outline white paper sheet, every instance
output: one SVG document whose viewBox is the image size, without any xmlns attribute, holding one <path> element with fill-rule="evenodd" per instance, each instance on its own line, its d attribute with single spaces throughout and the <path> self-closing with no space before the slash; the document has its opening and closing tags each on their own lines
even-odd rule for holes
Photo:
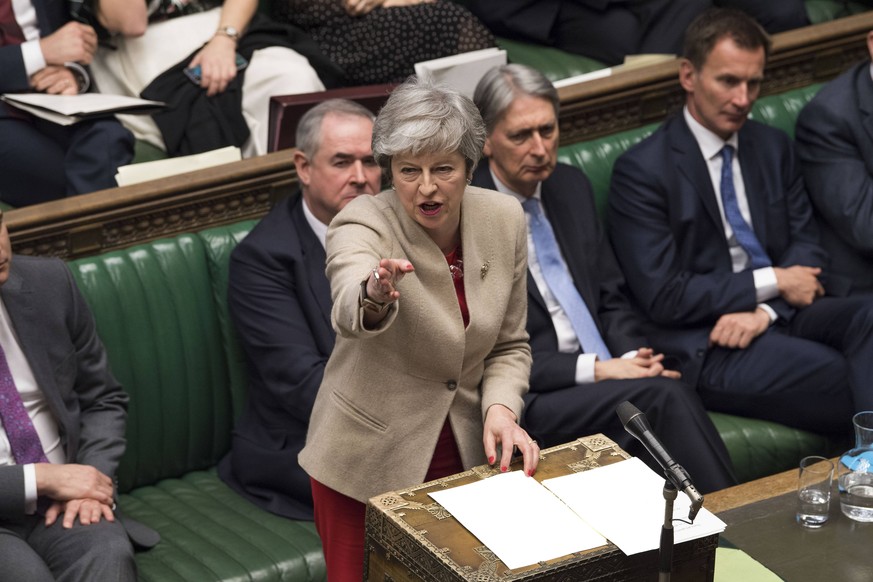
<svg viewBox="0 0 873 582">
<path fill-rule="evenodd" d="M 142 182 L 216 166 L 241 160 L 241 149 L 232 145 L 226 147 L 191 155 L 146 162 L 137 163 L 119 167 L 115 177 L 118 186 L 125 186 Z"/>
<path fill-rule="evenodd" d="M 41 93 L 23 93 L 19 94 L 3 94 L 3 99 L 11 104 L 21 104 L 45 109 L 58 114 L 69 116 L 78 116 L 108 111 L 134 110 L 138 108 L 152 108 L 163 107 L 165 103 L 118 95 L 111 95 L 96 93 L 87 93 L 75 95 L 53 95 Z"/>
<path fill-rule="evenodd" d="M 520 471 L 514 471 L 477 482 L 429 494 L 493 552 L 511 570 L 606 544 L 606 540 L 592 529 L 555 496 L 534 479 L 527 477 Z"/>
<path fill-rule="evenodd" d="M 663 487 L 665 479 L 654 472 L 636 457 L 607 466 L 543 481 L 543 485 L 559 497 L 592 527 L 629 555 L 658 548 L 664 517 Z M 698 514 L 693 525 L 674 521 L 674 542 L 679 543 L 724 531 L 726 524 L 703 507 Z M 674 517 L 687 520 L 690 501 L 684 493 L 679 492 L 674 504 Z"/>
<path fill-rule="evenodd" d="M 420 62 L 415 64 L 415 72 L 419 78 L 449 85 L 468 97 L 472 98 L 475 89 L 482 76 L 492 68 L 507 64 L 507 55 L 505 50 L 493 47 Z"/>
</svg>

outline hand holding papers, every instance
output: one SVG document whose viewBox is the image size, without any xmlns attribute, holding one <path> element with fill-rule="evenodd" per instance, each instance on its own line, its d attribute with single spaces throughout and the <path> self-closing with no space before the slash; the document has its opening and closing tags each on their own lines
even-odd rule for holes
<svg viewBox="0 0 873 582">
<path fill-rule="evenodd" d="M 602 467 L 543 481 L 542 485 L 518 471 L 489 478 L 482 481 L 429 494 L 512 569 L 603 545 L 606 537 L 628 555 L 658 548 L 663 515 L 663 479 L 637 459 L 630 459 Z M 726 524 L 703 508 L 692 526 L 676 522 L 675 535 L 677 543 L 722 532 Z M 683 495 L 676 501 L 674 516 L 684 519 L 691 504 Z M 506 507 L 517 508 L 508 513 Z"/>
</svg>

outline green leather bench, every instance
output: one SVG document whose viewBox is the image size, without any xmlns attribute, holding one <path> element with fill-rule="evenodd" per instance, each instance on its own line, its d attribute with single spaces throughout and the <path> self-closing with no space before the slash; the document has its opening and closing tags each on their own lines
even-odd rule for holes
<svg viewBox="0 0 873 582">
<path fill-rule="evenodd" d="M 293 581 L 325 580 L 325 571 L 319 540 L 312 524 L 272 516 L 239 497 L 219 480 L 213 468 L 229 448 L 231 428 L 245 397 L 245 368 L 226 309 L 227 266 L 230 252 L 255 224 L 251 220 L 73 261 L 69 265 L 95 315 L 98 330 L 107 348 L 112 369 L 131 397 L 127 434 L 128 446 L 119 471 L 120 509 L 159 531 L 163 540 L 154 548 L 137 556 L 141 580 L 208 582 L 214 580 Z M 712 414 L 742 480 L 748 480 L 796 466 L 799 458 L 807 454 L 828 454 L 844 448 L 820 436 L 753 419 Z M 592 178 L 601 201 L 605 196 L 611 164 L 621 151 L 651 131 L 651 127 L 561 149 L 562 160 L 582 167 Z M 754 115 L 790 130 L 797 112 L 818 87 L 814 87 L 760 100 Z"/>
<path fill-rule="evenodd" d="M 266 513 L 239 496 L 220 481 L 213 468 L 228 449 L 233 422 L 245 397 L 245 372 L 225 307 L 228 256 L 234 246 L 254 225 L 251 221 L 196 234 L 190 234 L 71 262 L 69 266 L 93 310 L 113 371 L 131 396 L 127 433 L 127 449 L 118 473 L 121 510 L 161 532 L 162 540 L 154 549 L 136 555 L 142 581 L 313 581 L 326 579 L 320 541 L 311 522 L 295 522 Z"/>
</svg>

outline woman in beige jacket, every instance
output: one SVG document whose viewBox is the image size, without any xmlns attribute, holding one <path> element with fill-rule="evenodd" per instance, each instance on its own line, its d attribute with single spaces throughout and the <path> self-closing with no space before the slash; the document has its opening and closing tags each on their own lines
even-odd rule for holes
<svg viewBox="0 0 873 582">
<path fill-rule="evenodd" d="M 486 461 L 507 470 L 514 447 L 523 454 L 525 474 L 534 474 L 540 449 L 517 424 L 528 383 L 531 356 L 526 336 L 526 230 L 522 208 L 513 198 L 467 185 L 472 171 L 480 157 L 486 131 L 474 103 L 452 90 L 411 81 L 397 88 L 374 122 L 374 156 L 391 177 L 392 188 L 374 197 L 362 196 L 349 203 L 331 223 L 327 239 L 327 270 L 333 297 L 332 321 L 338 337 L 316 400 L 300 464 L 312 478 L 316 525 L 324 546 L 330 582 L 362 579 L 365 501 L 373 496 L 451 474 Z M 487 511 L 506 511 L 510 508 L 482 508 Z"/>
</svg>

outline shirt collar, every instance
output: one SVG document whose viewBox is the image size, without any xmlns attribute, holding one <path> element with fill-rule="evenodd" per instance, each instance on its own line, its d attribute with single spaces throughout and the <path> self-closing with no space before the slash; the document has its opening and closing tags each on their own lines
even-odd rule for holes
<svg viewBox="0 0 873 582">
<path fill-rule="evenodd" d="M 303 200 L 303 209 L 306 220 L 309 225 L 322 246 L 326 248 L 326 237 L 328 226 L 315 217 L 309 208 L 305 198 Z"/>
<path fill-rule="evenodd" d="M 495 184 L 496 190 L 502 193 L 511 195 L 517 199 L 520 203 L 524 203 L 528 198 L 516 192 L 504 184 L 489 167 L 489 171 Z M 539 182 L 532 197 L 541 201 L 541 182 Z"/>
<path fill-rule="evenodd" d="M 705 159 L 710 160 L 719 154 L 725 145 L 731 145 L 736 153 L 738 150 L 738 137 L 737 133 L 732 134 L 726 141 L 698 122 L 691 114 L 686 105 L 683 109 L 683 114 L 686 122 L 700 149 Z"/>
</svg>

